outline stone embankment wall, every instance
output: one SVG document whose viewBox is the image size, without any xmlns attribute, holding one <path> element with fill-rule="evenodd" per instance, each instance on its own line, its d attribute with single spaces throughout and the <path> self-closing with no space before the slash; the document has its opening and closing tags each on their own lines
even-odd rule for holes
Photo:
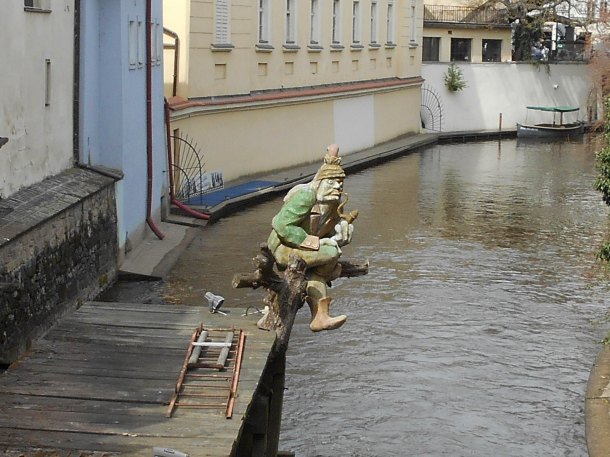
<svg viewBox="0 0 610 457">
<path fill-rule="evenodd" d="M 444 86 L 444 76 L 450 63 L 427 63 L 422 66 L 422 76 L 425 80 L 422 99 L 435 113 L 439 111 L 438 106 L 434 106 L 434 97 L 426 97 L 426 88 L 431 89 L 438 98 L 442 114 L 441 132 L 449 132 L 498 130 L 502 114 L 502 130 L 516 130 L 516 122 L 525 123 L 549 122 L 552 118 L 551 113 L 527 112 L 526 106 L 533 105 L 542 106 L 567 105 L 580 107 L 579 119 L 586 121 L 596 120 L 598 101 L 592 88 L 593 84 L 588 65 L 584 63 L 562 63 L 546 64 L 514 63 L 461 63 L 456 65 L 461 69 L 467 87 L 460 91 L 451 92 Z M 576 113 L 566 114 L 566 123 L 576 119 Z"/>
<path fill-rule="evenodd" d="M 114 179 L 88 170 L 72 169 L 18 192 L 7 199 L 0 200 L 0 363 L 11 363 L 30 345 L 32 340 L 42 334 L 66 311 L 77 305 L 80 301 L 92 298 L 115 278 L 117 271 L 117 228 Z"/>
</svg>

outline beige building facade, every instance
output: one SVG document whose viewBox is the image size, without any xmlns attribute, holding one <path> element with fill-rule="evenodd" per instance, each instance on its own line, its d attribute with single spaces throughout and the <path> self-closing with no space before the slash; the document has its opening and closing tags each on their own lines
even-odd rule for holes
<svg viewBox="0 0 610 457">
<path fill-rule="evenodd" d="M 187 136 L 200 146 L 208 170 L 221 170 L 226 180 L 318 160 L 328 143 L 338 142 L 344 155 L 420 130 L 420 101 L 423 4 L 418 0 L 286 0 L 278 3 L 267 0 L 166 0 L 164 6 L 165 46 L 166 96 L 170 99 L 172 132 L 177 136 Z"/>
</svg>

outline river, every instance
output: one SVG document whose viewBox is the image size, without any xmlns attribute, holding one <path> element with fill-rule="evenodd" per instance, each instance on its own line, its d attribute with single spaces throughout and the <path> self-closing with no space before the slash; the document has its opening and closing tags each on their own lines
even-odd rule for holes
<svg viewBox="0 0 610 457">
<path fill-rule="evenodd" d="M 371 261 L 368 276 L 335 281 L 331 290 L 334 314 L 348 314 L 348 321 L 340 330 L 313 335 L 308 328 L 308 310 L 299 312 L 290 342 L 281 442 L 281 448 L 294 450 L 298 457 L 327 456 L 483 456 L 488 457 L 585 456 L 584 396 L 590 369 L 610 325 L 607 321 L 609 278 L 594 256 L 609 226 L 608 209 L 594 189 L 596 145 L 586 138 L 582 143 L 547 143 L 523 144 L 513 140 L 437 145 L 346 177 L 345 190 L 349 195 L 348 209 L 359 209 L 353 242 L 343 250 L 346 259 Z M 173 270 L 174 293 L 200 303 L 202 290 L 222 291 L 235 306 L 256 305 L 263 292 L 230 289 L 230 279 L 235 272 L 250 271 L 257 244 L 266 239 L 271 219 L 282 203 L 279 197 L 219 221 L 193 242 L 190 255 L 201 268 Z M 201 289 L 189 287 L 196 275 L 200 277 Z"/>
</svg>

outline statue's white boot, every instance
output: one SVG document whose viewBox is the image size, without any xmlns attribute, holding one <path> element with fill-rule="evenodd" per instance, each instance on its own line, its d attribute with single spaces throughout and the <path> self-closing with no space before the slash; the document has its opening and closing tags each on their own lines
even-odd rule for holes
<svg viewBox="0 0 610 457">
<path fill-rule="evenodd" d="M 307 301 L 310 307 L 312 318 L 310 325 L 311 331 L 316 332 L 327 330 L 333 330 L 342 326 L 347 321 L 347 316 L 343 315 L 334 317 L 330 317 L 329 312 L 331 297 L 324 297 L 316 300 L 307 297 Z"/>
</svg>

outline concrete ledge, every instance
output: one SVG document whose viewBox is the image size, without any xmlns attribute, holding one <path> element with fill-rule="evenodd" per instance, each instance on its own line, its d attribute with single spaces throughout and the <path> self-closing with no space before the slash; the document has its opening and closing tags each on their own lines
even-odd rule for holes
<svg viewBox="0 0 610 457">
<path fill-rule="evenodd" d="M 589 457 L 606 457 L 610 456 L 610 346 L 604 344 L 599 353 L 592 368 L 588 382 L 585 400 L 585 418 L 586 440 L 588 449 Z"/>
</svg>

